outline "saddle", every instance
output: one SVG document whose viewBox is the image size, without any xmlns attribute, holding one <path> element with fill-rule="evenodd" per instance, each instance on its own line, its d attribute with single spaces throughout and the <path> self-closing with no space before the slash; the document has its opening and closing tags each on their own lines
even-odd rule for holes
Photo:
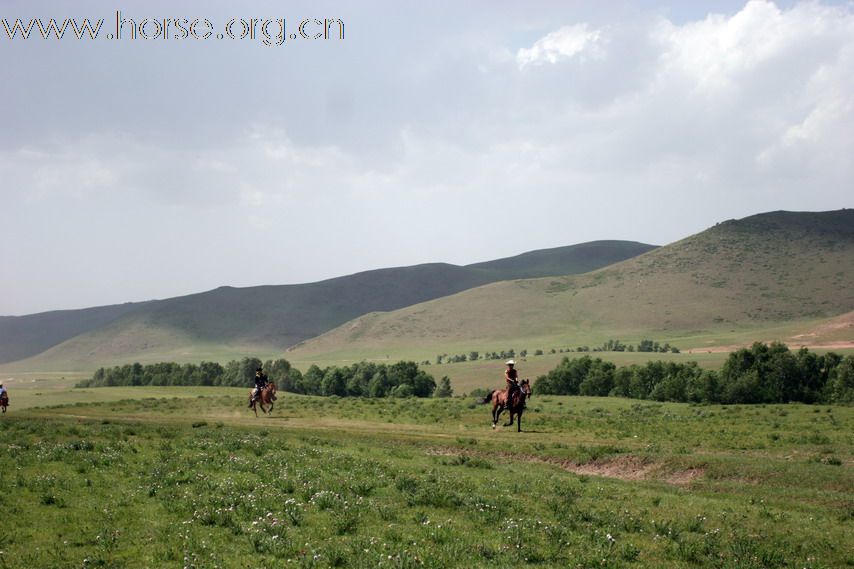
<svg viewBox="0 0 854 569">
<path fill-rule="evenodd" d="M 526 402 L 522 401 L 523 392 L 521 386 L 517 381 L 513 390 L 507 393 L 506 404 L 505 402 L 506 407 L 510 408 L 514 403 L 514 399 L 518 399 L 518 403 L 522 405 L 523 408 L 526 407 Z"/>
</svg>

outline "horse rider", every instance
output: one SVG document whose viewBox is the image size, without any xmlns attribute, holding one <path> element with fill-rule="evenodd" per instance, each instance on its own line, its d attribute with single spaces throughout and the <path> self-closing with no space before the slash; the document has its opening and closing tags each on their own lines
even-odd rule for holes
<svg viewBox="0 0 854 569">
<path fill-rule="evenodd" d="M 253 404 L 257 399 L 262 389 L 267 386 L 269 382 L 268 377 L 263 371 L 262 367 L 258 367 L 256 370 L 254 379 L 255 387 L 252 393 L 252 397 L 250 399 L 249 407 L 251 408 Z"/>
<path fill-rule="evenodd" d="M 3 385 L 1 381 L 0 384 L 0 398 L 1 400 L 4 396 L 8 398 L 8 393 L 6 389 Z"/>
<path fill-rule="evenodd" d="M 518 373 L 515 367 L 515 361 L 511 359 L 506 362 L 505 379 L 507 386 L 507 407 L 509 408 L 512 403 L 512 398 L 515 392 L 519 390 L 518 377 Z"/>
</svg>

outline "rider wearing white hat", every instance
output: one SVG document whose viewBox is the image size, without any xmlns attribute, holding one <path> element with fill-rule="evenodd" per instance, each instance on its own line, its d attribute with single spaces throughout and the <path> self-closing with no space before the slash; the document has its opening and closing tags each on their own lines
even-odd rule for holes
<svg viewBox="0 0 854 569">
<path fill-rule="evenodd" d="M 511 359 L 506 362 L 507 369 L 505 371 L 505 378 L 507 385 L 507 401 L 508 405 L 511 403 L 513 394 L 518 388 L 518 373 L 514 366 L 515 366 L 515 361 Z"/>
</svg>

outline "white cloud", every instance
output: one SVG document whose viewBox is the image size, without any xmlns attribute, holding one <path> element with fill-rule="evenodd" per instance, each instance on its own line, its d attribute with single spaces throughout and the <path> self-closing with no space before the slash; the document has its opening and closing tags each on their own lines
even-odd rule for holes
<svg viewBox="0 0 854 569">
<path fill-rule="evenodd" d="M 854 8 L 809 2 L 782 8 L 768 1 L 755 0 L 728 14 L 705 13 L 672 21 L 653 13 L 633 14 L 631 21 L 609 19 L 606 8 L 578 10 L 573 3 L 549 3 L 540 15 L 490 10 L 486 21 L 470 16 L 483 10 L 470 7 L 451 22 L 410 21 L 390 51 L 388 40 L 364 37 L 344 51 L 313 49 L 285 58 L 254 54 L 240 64 L 270 63 L 258 83 L 210 84 L 199 74 L 200 91 L 164 91 L 159 111 L 188 113 L 215 107 L 218 121 L 197 120 L 198 129 L 171 130 L 123 82 L 114 82 L 107 109 L 118 108 L 130 119 L 38 127 L 37 120 L 16 139 L 8 128 L 0 148 L 0 237 L 26 234 L 25 219 L 55 213 L 40 235 L 42 246 L 21 244 L 15 255 L 50 266 L 48 241 L 64 245 L 69 232 L 89 222 L 79 211 L 97 208 L 99 229 L 88 249 L 99 250 L 104 232 L 115 231 L 115 241 L 145 249 L 141 236 L 169 230 L 164 260 L 174 240 L 185 240 L 184 259 L 206 258 L 194 251 L 216 242 L 211 264 L 241 264 L 248 253 L 270 270 L 267 282 L 292 282 L 366 268 L 433 260 L 474 261 L 523 250 L 603 238 L 625 238 L 664 243 L 725 219 L 773 209 L 830 209 L 852 205 L 854 134 Z M 19 114 L 39 118 L 37 109 L 62 104 L 68 99 L 36 102 Z M 554 25 L 518 49 L 518 38 L 543 29 L 543 21 Z M 114 124 L 122 131 L 93 131 L 91 125 Z M 84 89 L 78 107 L 100 96 Z M 313 77 L 297 90 L 293 77 Z M 208 281 L 212 287 L 229 281 L 221 276 Z M 345 100 L 346 120 L 335 109 Z M 0 297 L 27 293 L 23 286 Z"/>
<path fill-rule="evenodd" d="M 565 26 L 548 34 L 534 43 L 532 47 L 519 49 L 516 56 L 516 62 L 520 69 L 530 65 L 540 65 L 544 63 L 554 64 L 562 60 L 577 57 L 598 57 L 602 55 L 602 30 L 591 30 L 587 23 L 582 23 Z"/>
</svg>

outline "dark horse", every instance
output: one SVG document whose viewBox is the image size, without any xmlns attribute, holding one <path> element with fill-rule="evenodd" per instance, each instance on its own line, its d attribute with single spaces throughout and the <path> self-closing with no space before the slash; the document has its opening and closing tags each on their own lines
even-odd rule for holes
<svg viewBox="0 0 854 569">
<path fill-rule="evenodd" d="M 2 413 L 6 413 L 9 402 L 8 395 L 4 392 L 0 397 L 0 408 L 2 408 Z"/>
<path fill-rule="evenodd" d="M 276 399 L 276 388 L 275 383 L 268 383 L 265 387 L 261 389 L 258 395 L 254 400 L 252 397 L 252 390 L 250 390 L 250 400 L 251 406 L 257 418 L 257 407 L 260 406 L 261 410 L 266 414 L 271 413 Z"/>
<path fill-rule="evenodd" d="M 517 428 L 517 432 L 521 432 L 521 418 L 526 405 L 526 400 L 532 396 L 532 389 L 528 379 L 520 381 L 519 388 L 514 393 L 511 401 L 508 403 L 506 390 L 493 390 L 482 400 L 483 405 L 492 401 L 492 429 L 496 428 L 500 414 L 507 408 L 510 413 L 510 420 L 503 426 L 512 426 L 515 417 Z"/>
</svg>

